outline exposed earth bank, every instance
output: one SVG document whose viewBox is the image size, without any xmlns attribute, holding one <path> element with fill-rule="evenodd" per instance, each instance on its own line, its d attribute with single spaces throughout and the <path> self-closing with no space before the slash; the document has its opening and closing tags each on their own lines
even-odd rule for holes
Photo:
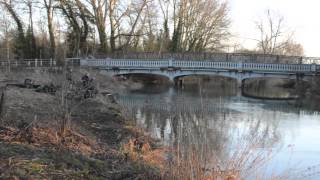
<svg viewBox="0 0 320 180">
<path fill-rule="evenodd" d="M 116 85 L 112 79 L 91 70 L 76 70 L 72 71 L 73 84 L 79 83 L 84 74 L 89 73 L 92 78 L 99 93 L 91 98 L 70 99 L 66 98 L 70 88 L 65 79 L 66 74 L 59 70 L 17 71 L 8 73 L 0 72 L 0 93 L 1 97 L 0 112 L 0 179 L 110 179 L 160 179 L 161 162 L 164 162 L 163 158 L 164 150 L 159 147 L 158 143 L 146 134 L 130 125 L 131 121 L 125 118 L 119 106 L 111 96 L 130 84 Z M 56 93 L 38 92 L 33 88 L 26 88 L 22 86 L 25 79 L 32 79 L 34 84 L 43 85 L 53 84 L 57 89 Z"/>
</svg>

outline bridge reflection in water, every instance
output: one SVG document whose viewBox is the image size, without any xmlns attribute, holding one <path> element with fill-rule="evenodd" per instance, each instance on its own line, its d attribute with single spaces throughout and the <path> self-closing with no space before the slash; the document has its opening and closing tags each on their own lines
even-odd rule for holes
<svg viewBox="0 0 320 180">
<path fill-rule="evenodd" d="M 170 99 L 171 100 L 167 99 L 167 101 L 163 101 L 163 97 L 152 96 L 152 98 L 148 98 L 143 95 L 141 96 L 118 96 L 117 99 L 118 103 L 134 112 L 139 109 L 141 110 L 144 109 L 156 112 L 162 111 L 168 114 L 175 113 L 191 112 L 196 114 L 200 113 L 204 113 L 210 115 L 214 114 L 218 112 L 224 112 L 228 110 L 234 109 L 227 103 L 225 98 L 209 99 L 204 99 L 202 100 L 198 98 L 194 97 L 188 97 L 190 98 L 182 97 L 175 97 L 174 100 Z M 230 101 L 248 102 L 253 104 L 260 105 L 265 108 L 272 110 L 276 110 L 284 112 L 290 112 L 294 109 L 298 112 L 299 110 L 298 108 L 296 109 L 288 104 L 288 102 L 283 102 L 273 103 L 269 106 L 267 101 L 263 102 L 267 104 L 261 104 L 261 100 L 256 100 L 248 98 L 241 96 L 234 96 L 227 98 Z M 269 101 L 272 102 L 272 100 Z"/>
<path fill-rule="evenodd" d="M 191 147 L 200 153 L 208 153 L 219 157 L 221 161 L 227 162 L 233 152 L 251 143 L 255 145 L 256 150 L 260 153 L 278 149 L 279 153 L 276 156 L 276 160 L 269 163 L 270 166 L 277 166 L 276 171 L 281 171 L 287 168 L 286 163 L 280 164 L 275 163 L 279 160 L 283 162 L 289 161 L 287 145 L 295 143 L 298 147 L 295 155 L 304 157 L 304 161 L 301 165 L 307 165 L 320 163 L 320 158 L 299 150 L 307 148 L 304 142 L 299 140 L 305 138 L 305 132 L 301 129 L 309 123 L 313 123 L 316 127 L 320 127 L 318 120 L 320 116 L 318 112 L 303 110 L 290 105 L 288 101 L 280 101 L 258 100 L 237 96 L 235 92 L 213 96 L 206 94 L 197 93 L 198 89 L 193 92 L 185 92 L 171 88 L 165 92 L 156 94 L 143 94 L 143 92 L 118 95 L 117 100 L 120 105 L 126 109 L 127 115 L 132 117 L 136 122 L 138 126 L 145 129 L 154 137 L 162 139 L 166 145 L 175 147 L 179 146 L 185 154 Z M 318 143 L 315 148 L 320 154 L 320 144 Z M 291 163 L 297 163 L 294 159 Z"/>
</svg>

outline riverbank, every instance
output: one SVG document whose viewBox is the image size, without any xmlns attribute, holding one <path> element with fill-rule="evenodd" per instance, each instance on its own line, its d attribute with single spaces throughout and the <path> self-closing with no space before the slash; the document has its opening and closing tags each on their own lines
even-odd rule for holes
<svg viewBox="0 0 320 180">
<path fill-rule="evenodd" d="M 66 106 L 66 100 L 62 100 L 63 90 L 59 90 L 54 94 L 37 92 L 33 89 L 23 88 L 6 84 L 21 84 L 27 78 L 32 79 L 35 84 L 48 84 L 63 85 L 64 73 L 58 71 L 54 72 L 32 71 L 22 71 L 0 74 L 4 97 L 1 104 L 0 145 L 0 178 L 17 179 L 25 178 L 34 179 L 160 179 L 160 172 L 158 164 L 164 157 L 160 156 L 163 151 L 155 140 L 151 139 L 147 134 L 133 126 L 129 120 L 125 118 L 120 108 L 111 97 L 113 93 L 119 92 L 123 85 L 116 85 L 112 80 L 93 71 L 85 71 L 81 70 L 73 72 L 73 78 L 78 81 L 84 73 L 90 73 L 90 77 L 94 77 L 100 92 L 95 98 L 83 99 L 77 102 L 73 101 Z M 65 112 L 70 112 L 67 116 Z"/>
<path fill-rule="evenodd" d="M 303 100 L 304 104 L 310 105 L 308 106 L 314 109 L 319 110 L 320 110 L 320 102 L 319 104 L 320 98 L 320 78 L 318 77 L 313 77 L 312 84 L 312 85 L 308 90 L 307 88 L 306 93 L 304 101 Z"/>
<path fill-rule="evenodd" d="M 75 70 L 72 74 L 74 81 L 79 81 L 84 74 L 89 73 L 100 93 L 91 98 L 76 100 L 64 98 L 77 83 L 68 86 L 65 80 L 66 74 L 60 71 L 49 72 L 45 71 L 19 71 L 8 74 L 0 74 L 0 81 L 4 90 L 4 97 L 1 103 L 0 150 L 0 178 L 10 178 L 21 179 L 25 177 L 32 179 L 185 179 L 192 177 L 199 179 L 221 178 L 232 179 L 239 179 L 255 174 L 249 169 L 256 168 L 256 162 L 243 161 L 243 159 L 260 159 L 262 164 L 269 160 L 272 154 L 262 152 L 255 156 L 256 147 L 263 147 L 277 141 L 278 136 L 277 127 L 278 121 L 282 116 L 266 120 L 270 115 L 261 114 L 255 115 L 260 118 L 245 121 L 247 127 L 257 128 L 260 123 L 265 124 L 256 133 L 262 132 L 263 136 L 252 135 L 258 140 L 247 138 L 248 142 L 236 141 L 241 145 L 230 159 L 228 154 L 220 154 L 220 148 L 228 145 L 231 129 L 228 127 L 236 127 L 237 122 L 247 118 L 247 114 L 266 112 L 260 110 L 261 106 L 237 101 L 230 106 L 224 106 L 230 99 L 219 95 L 210 87 L 186 89 L 182 92 L 163 93 L 158 99 L 153 94 L 158 95 L 159 87 L 154 87 L 157 93 L 150 93 L 151 89 L 147 87 L 136 92 L 140 85 L 129 81 L 118 82 L 93 70 Z M 136 127 L 128 113 L 112 98 L 114 94 L 121 94 L 124 89 L 131 90 L 130 101 L 134 100 L 134 94 L 137 93 L 142 116 L 139 116 L 143 126 L 139 126 L 159 138 L 168 138 L 163 140 L 172 140 L 172 144 L 168 143 L 170 148 L 166 149 L 148 134 Z M 37 92 L 31 88 L 24 88 L 20 86 L 26 78 L 33 79 L 35 84 L 55 84 L 59 90 L 54 94 L 43 92 Z M 194 104 L 199 101 L 198 111 L 193 106 L 183 106 L 181 111 L 172 112 L 172 103 L 176 106 L 179 99 L 184 104 L 189 104 L 185 97 L 191 97 Z M 211 103 L 202 100 L 202 93 L 213 95 L 213 106 L 203 107 Z M 150 104 L 163 104 L 167 107 L 148 112 Z M 205 169 L 202 161 L 204 157 L 213 162 Z M 181 99 L 177 95 L 182 93 L 187 93 Z M 251 111 L 245 110 L 252 107 L 258 108 Z M 132 110 L 136 110 L 137 105 L 133 104 Z M 239 103 L 243 105 L 244 109 L 238 107 Z M 146 99 L 141 98 L 145 92 Z M 200 94 L 198 100 L 196 94 Z M 221 105 L 215 105 L 219 101 Z M 222 152 L 228 152 L 225 148 Z"/>
</svg>

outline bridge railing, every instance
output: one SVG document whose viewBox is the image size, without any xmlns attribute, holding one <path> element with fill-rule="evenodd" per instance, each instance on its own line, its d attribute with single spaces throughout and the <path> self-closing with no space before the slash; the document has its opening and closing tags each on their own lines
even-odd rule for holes
<svg viewBox="0 0 320 180">
<path fill-rule="evenodd" d="M 320 57 L 303 57 L 302 63 L 303 62 L 305 64 L 320 64 Z"/>
<path fill-rule="evenodd" d="M 145 68 L 153 68 L 168 67 L 169 65 L 169 61 L 167 60 L 152 60 L 148 61 L 144 60 L 116 60 L 104 59 L 101 59 L 97 60 L 81 60 L 81 66 L 101 67 L 136 67 Z"/>
<path fill-rule="evenodd" d="M 205 52 L 201 53 L 191 52 L 171 53 L 161 52 L 163 53 L 155 52 L 116 52 L 118 53 L 106 54 L 104 57 L 115 59 L 138 59 L 142 60 L 157 59 L 167 59 L 184 60 L 191 61 L 195 60 L 200 61 L 205 61 L 228 62 L 234 62 L 255 63 L 275 63 L 294 64 L 298 64 L 302 62 L 305 57 L 299 56 L 290 56 L 278 55 L 262 54 L 240 53 L 211 53 Z"/>
<path fill-rule="evenodd" d="M 312 64 L 276 64 L 254 63 L 232 62 L 224 62 L 202 61 L 189 61 L 171 60 L 173 59 L 165 60 L 130 60 L 126 59 L 118 60 L 106 59 L 86 60 L 81 60 L 81 65 L 83 66 L 98 67 L 108 69 L 120 68 L 127 69 L 154 69 L 174 67 L 178 69 L 185 70 L 206 70 L 210 69 L 223 70 L 253 71 L 261 71 L 284 72 L 315 72 L 320 70 L 320 65 Z"/>
<path fill-rule="evenodd" d="M 11 60 L 1 60 L 0 63 L 0 67 L 49 67 L 56 66 L 56 61 L 52 59 L 29 59 L 15 60 L 9 59 Z"/>
<path fill-rule="evenodd" d="M 80 66 L 80 63 L 81 59 L 79 58 L 66 58 L 65 63 L 67 66 Z"/>
<path fill-rule="evenodd" d="M 242 63 L 224 62 L 220 62 L 192 61 L 175 61 L 173 66 L 190 69 L 200 69 L 198 68 L 207 69 L 220 69 L 237 70 L 258 71 L 265 71 L 294 72 L 307 72 L 316 71 L 316 65 L 302 64 L 271 64 L 249 63 Z"/>
</svg>

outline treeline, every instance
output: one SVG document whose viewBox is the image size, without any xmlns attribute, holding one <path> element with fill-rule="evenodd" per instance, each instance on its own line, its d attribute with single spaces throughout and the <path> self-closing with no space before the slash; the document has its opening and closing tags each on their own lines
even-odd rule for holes
<svg viewBox="0 0 320 180">
<path fill-rule="evenodd" d="M 227 3 L 221 2 L 217 0 L 202 0 L 198 1 L 176 0 L 134 0 L 130 1 L 122 0 L 31 0 L 0 0 L 3 15 L 2 22 L 3 26 L 2 31 L 1 47 L 4 49 L 9 42 L 15 56 L 21 58 L 51 57 L 60 56 L 62 52 L 69 56 L 80 56 L 95 53 L 102 53 L 122 51 L 150 51 L 173 52 L 187 51 L 194 52 L 220 50 L 223 46 L 223 42 L 228 36 L 228 30 L 229 24 Z M 35 28 L 35 18 L 38 22 Z"/>
<path fill-rule="evenodd" d="M 230 36 L 230 24 L 228 3 L 220 0 L 97 0 L 0 0 L 1 11 L 0 46 L 0 58 L 56 58 L 84 56 L 120 52 L 222 52 L 231 45 L 228 40 Z M 262 22 L 257 28 L 262 33 L 268 32 L 272 34 L 262 34 L 255 50 L 267 54 L 285 54 L 285 50 L 277 51 L 291 43 L 290 47 L 295 53 L 299 44 L 287 40 L 279 37 L 282 33 L 282 20 L 272 22 L 280 27 L 272 26 L 277 35 L 270 31 L 264 31 Z M 247 52 L 249 51 L 238 47 L 237 52 Z"/>
</svg>

